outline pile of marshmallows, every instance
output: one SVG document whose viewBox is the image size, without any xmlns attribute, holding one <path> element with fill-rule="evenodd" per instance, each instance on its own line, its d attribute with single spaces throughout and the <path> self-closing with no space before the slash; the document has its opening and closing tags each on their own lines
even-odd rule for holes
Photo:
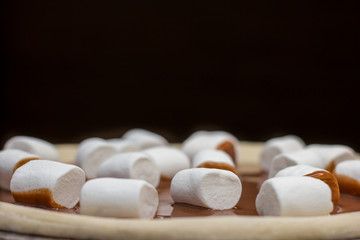
<svg viewBox="0 0 360 240">
<path fill-rule="evenodd" d="M 291 135 L 281 137 L 270 139 L 265 143 L 260 156 L 260 164 L 263 171 L 268 172 L 268 178 L 262 185 L 256 199 L 256 209 L 260 215 L 285 216 L 303 216 L 326 215 L 332 212 L 335 204 L 340 200 L 340 192 L 355 195 L 360 195 L 360 161 L 352 148 L 342 145 L 323 145 L 317 144 L 305 145 L 303 141 L 299 137 Z"/>
<path fill-rule="evenodd" d="M 238 202 L 241 196 L 242 186 L 236 170 L 236 160 L 239 156 L 238 148 L 239 142 L 233 135 L 222 131 L 199 131 L 194 133 L 183 142 L 181 149 L 170 145 L 166 139 L 159 135 L 143 129 L 132 129 L 125 133 L 122 138 L 114 139 L 89 138 L 79 144 L 75 160 L 75 165 L 58 162 L 58 153 L 55 147 L 50 143 L 40 139 L 24 136 L 17 136 L 8 140 L 0 154 L 0 188 L 10 190 L 16 202 L 42 205 L 55 208 L 74 208 L 80 201 L 80 213 L 87 215 L 130 218 L 153 218 L 158 208 L 159 200 L 157 189 L 161 178 L 171 180 L 170 192 L 174 201 L 220 210 L 233 208 Z"/>
<path fill-rule="evenodd" d="M 189 136 L 182 144 L 181 149 L 170 145 L 166 139 L 159 135 L 143 129 L 132 129 L 125 133 L 122 138 L 112 139 L 89 138 L 79 144 L 74 165 L 58 162 L 58 154 L 56 148 L 50 143 L 43 140 L 24 136 L 17 136 L 8 140 L 0 154 L 0 188 L 10 190 L 16 202 L 35 204 L 58 208 L 73 208 L 80 200 L 80 213 L 87 215 L 132 218 L 153 218 L 158 208 L 159 202 L 157 188 L 161 179 L 171 180 L 170 192 L 174 201 L 217 210 L 231 209 L 239 202 L 242 192 L 242 185 L 238 175 L 236 163 L 239 158 L 239 141 L 232 134 L 222 131 L 198 131 Z M 355 195 L 360 195 L 360 162 L 351 148 L 341 145 L 306 145 L 299 137 L 291 135 L 272 139 L 265 143 L 260 155 L 260 164 L 263 170 L 269 173 L 269 177 L 261 186 L 256 199 L 256 208 L 259 215 L 284 216 L 301 216 L 326 215 L 333 211 L 334 205 L 339 201 L 340 191 Z"/>
</svg>

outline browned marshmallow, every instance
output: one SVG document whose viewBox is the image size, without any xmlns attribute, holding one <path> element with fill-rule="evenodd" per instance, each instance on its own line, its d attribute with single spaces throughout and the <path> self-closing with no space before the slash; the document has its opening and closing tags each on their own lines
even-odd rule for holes
<svg viewBox="0 0 360 240">
<path fill-rule="evenodd" d="M 227 153 L 233 160 L 236 165 L 238 159 L 240 155 L 239 146 L 239 142 L 236 137 L 231 134 L 227 132 L 221 131 L 197 131 L 190 136 L 184 141 L 182 145 L 182 149 L 190 158 L 192 160 L 196 153 L 201 150 L 206 149 L 214 149 L 221 150 Z"/>
<path fill-rule="evenodd" d="M 340 187 L 340 191 L 346 193 L 353 195 L 360 195 L 360 160 L 347 160 L 337 164 L 333 172 L 337 179 Z"/>
<path fill-rule="evenodd" d="M 332 194 L 332 201 L 334 205 L 338 202 L 340 198 L 340 194 L 338 182 L 335 176 L 328 171 L 320 168 L 316 168 L 308 165 L 296 165 L 294 166 L 288 167 L 283 169 L 276 174 L 275 177 L 299 176 L 307 176 L 317 178 L 317 179 L 321 180 L 327 184 L 331 190 Z"/>
<path fill-rule="evenodd" d="M 85 175 L 82 169 L 76 166 L 47 160 L 34 160 L 27 163 L 16 170 L 11 179 L 10 188 L 12 194 L 16 202 L 19 202 L 33 204 L 38 204 L 50 207 L 57 207 L 73 208 L 78 202 L 80 198 L 80 192 L 82 187 L 85 182 Z"/>
<path fill-rule="evenodd" d="M 331 200 L 331 191 L 327 184 L 320 180 L 315 178 L 303 176 L 297 177 L 286 177 L 270 178 L 263 183 L 256 198 L 256 208 L 259 215 L 266 216 L 307 216 L 328 215 L 333 209 L 333 204 Z"/>
<path fill-rule="evenodd" d="M 228 170 L 236 174 L 238 174 L 234 163 L 229 155 L 224 152 L 220 150 L 210 149 L 205 149 L 201 150 L 194 156 L 193 161 L 193 165 L 191 166 L 200 168 L 202 167 L 207 168 L 215 168 L 219 169 Z"/>
</svg>

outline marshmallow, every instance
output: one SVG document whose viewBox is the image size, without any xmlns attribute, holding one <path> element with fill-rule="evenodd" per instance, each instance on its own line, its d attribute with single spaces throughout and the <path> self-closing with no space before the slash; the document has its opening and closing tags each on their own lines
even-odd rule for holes
<svg viewBox="0 0 360 240">
<path fill-rule="evenodd" d="M 10 184 L 11 178 L 16 169 L 20 167 L 26 163 L 31 160 L 40 159 L 38 156 L 20 150 L 14 149 L 5 149 L 7 150 L 0 151 L 0 188 L 2 188 L 6 190 L 10 190 Z"/>
<path fill-rule="evenodd" d="M 16 170 L 12 177 L 10 187 L 11 192 L 16 202 L 35 204 L 40 204 L 45 206 L 58 208 L 62 207 L 67 208 L 72 208 L 79 202 L 81 188 L 85 182 L 85 174 L 83 170 L 77 166 L 46 160 L 34 160 L 27 163 Z"/>
<path fill-rule="evenodd" d="M 238 176 L 229 171 L 217 169 L 199 168 L 193 168 L 180 171 L 174 177 L 171 182 L 170 192 L 174 201 L 178 203 L 185 203 L 212 209 L 218 210 L 231 209 L 238 203 L 242 192 L 242 185 Z"/>
<path fill-rule="evenodd" d="M 333 204 L 331 200 L 331 191 L 327 184 L 318 179 L 310 177 L 279 177 L 277 178 L 272 178 L 265 181 L 262 185 L 256 198 L 256 209 L 259 215 L 266 216 L 309 216 L 326 215 L 333 211 Z"/>
<path fill-rule="evenodd" d="M 230 156 L 224 152 L 220 150 L 210 149 L 202 149 L 204 150 L 200 150 L 197 154 L 196 153 L 193 159 L 192 167 L 197 168 L 195 167 L 202 168 L 214 168 L 232 171 L 233 173 L 237 174 L 237 169 L 236 171 L 235 165 Z"/>
<path fill-rule="evenodd" d="M 54 145 L 44 140 L 32 137 L 26 136 L 16 136 L 11 138 L 5 143 L 4 148 L 5 149 L 18 149 L 38 156 L 42 159 L 44 159 L 58 161 L 59 157 L 58 151 L 56 149 Z"/>
<path fill-rule="evenodd" d="M 274 176 L 277 177 L 299 176 L 307 176 L 316 178 L 320 180 L 321 180 L 328 185 L 331 190 L 332 194 L 332 200 L 333 204 L 335 204 L 339 201 L 340 197 L 340 194 L 338 182 L 335 176 L 328 171 L 323 169 L 314 167 L 307 165 L 296 165 L 294 166 L 288 167 L 281 170 Z"/>
<path fill-rule="evenodd" d="M 81 214 L 106 217 L 135 218 L 144 218 L 149 219 L 155 217 L 159 202 L 158 194 L 155 188 L 144 180 L 110 178 L 109 178 L 98 178 L 86 182 L 81 191 L 80 210 Z"/>
<path fill-rule="evenodd" d="M 168 141 L 163 137 L 158 134 L 149 131 L 144 129 L 135 128 L 128 131 L 123 135 L 123 138 L 132 142 L 137 145 L 140 149 L 144 149 L 152 147 L 168 145 Z"/>
<path fill-rule="evenodd" d="M 278 155 L 272 160 L 270 169 L 269 173 L 269 177 L 274 177 L 278 171 L 279 171 L 284 168 L 291 166 L 297 165 L 299 164 L 308 165 L 319 168 L 323 168 L 323 161 L 320 155 L 319 155 L 314 151 L 310 149 L 303 149 L 295 152 L 287 153 L 286 153 Z"/>
<path fill-rule="evenodd" d="M 111 144 L 106 142 L 106 141 L 93 138 L 93 139 L 86 140 L 79 146 L 75 160 L 75 164 L 82 168 L 85 172 L 87 178 L 95 178 L 99 166 L 108 158 L 113 155 L 117 153 L 116 148 Z"/>
<path fill-rule="evenodd" d="M 261 169 L 265 171 L 269 171 L 270 169 L 272 159 L 276 156 L 283 153 L 288 153 L 297 151 L 303 149 L 305 145 L 302 139 L 296 136 L 292 135 L 287 135 L 281 137 L 273 138 L 265 142 L 260 154 L 260 165 Z"/>
<path fill-rule="evenodd" d="M 179 171 L 185 169 L 190 168 L 190 161 L 186 154 L 180 150 L 174 147 L 166 146 L 162 146 L 158 147 L 149 148 L 142 151 L 149 156 L 155 163 L 157 167 L 160 171 L 162 177 L 166 179 L 171 179 Z"/>
<path fill-rule="evenodd" d="M 106 140 L 102 138 L 96 137 L 93 137 L 85 139 L 79 143 L 78 148 L 82 148 L 85 144 L 86 145 L 91 142 L 105 142 Z"/>
<path fill-rule="evenodd" d="M 155 187 L 157 187 L 159 183 L 160 179 L 160 172 L 157 168 L 155 163 L 151 160 L 150 160 L 149 156 L 143 153 L 135 152 L 129 152 L 127 153 L 120 153 L 112 156 L 103 162 L 100 166 L 97 172 L 97 177 L 103 177 L 124 178 L 141 179 L 147 181 Z"/>
<path fill-rule="evenodd" d="M 132 141 L 120 138 L 115 138 L 111 139 L 108 139 L 107 142 L 113 145 L 117 150 L 117 152 L 121 153 L 122 152 L 132 152 L 139 151 L 140 149 L 138 145 L 137 145 L 133 142 Z"/>
<path fill-rule="evenodd" d="M 335 165 L 342 161 L 356 159 L 355 151 L 351 148 L 347 146 L 343 145 L 334 145 L 316 144 L 312 144 L 307 146 L 307 148 L 312 150 L 319 154 L 323 159 L 323 168 L 328 170 L 332 172 L 335 166 Z"/>
<path fill-rule="evenodd" d="M 236 165 L 236 160 L 238 159 L 240 154 L 238 150 L 239 142 L 236 137 L 229 133 L 224 131 L 197 131 L 190 136 L 183 142 L 182 146 L 182 150 L 192 159 L 197 152 L 201 150 L 211 148 L 209 149 L 214 149 L 221 150 L 225 152 L 230 155 Z"/>
<path fill-rule="evenodd" d="M 346 161 L 340 162 L 340 163 L 336 165 L 334 170 L 333 172 L 337 179 L 340 187 L 340 191 L 346 193 L 353 195 L 360 195 L 360 160 L 348 160 Z"/>
</svg>

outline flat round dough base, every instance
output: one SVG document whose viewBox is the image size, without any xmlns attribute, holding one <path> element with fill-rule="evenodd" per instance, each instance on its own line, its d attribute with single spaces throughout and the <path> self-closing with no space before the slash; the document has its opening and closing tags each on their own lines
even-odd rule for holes
<svg viewBox="0 0 360 240">
<path fill-rule="evenodd" d="M 63 213 L 0 202 L 0 230 L 25 234 L 31 234 L 50 237 L 85 239 L 343 239 L 360 237 L 360 212 L 347 213 L 328 216 L 312 217 L 269 217 L 247 216 L 229 216 L 180 218 L 148 220 L 104 218 Z M 260 171 L 258 160 L 258 154 L 262 145 L 261 143 L 241 142 L 242 161 L 238 164 L 240 173 L 256 173 Z M 65 144 L 56 146 L 60 153 L 60 158 L 63 162 L 72 163 L 78 146 Z"/>
</svg>

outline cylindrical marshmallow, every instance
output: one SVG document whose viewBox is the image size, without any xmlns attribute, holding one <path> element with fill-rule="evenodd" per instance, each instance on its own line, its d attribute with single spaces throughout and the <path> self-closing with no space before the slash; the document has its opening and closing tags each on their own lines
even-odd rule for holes
<svg viewBox="0 0 360 240">
<path fill-rule="evenodd" d="M 157 167 L 160 171 L 162 177 L 167 179 L 171 179 L 179 171 L 185 169 L 190 168 L 190 161 L 187 155 L 180 150 L 174 147 L 166 146 L 156 147 L 145 149 L 143 152 L 149 156 L 155 163 Z"/>
<path fill-rule="evenodd" d="M 357 158 L 354 150 L 351 148 L 347 146 L 343 145 L 334 145 L 316 144 L 312 144 L 307 146 L 307 149 L 310 149 L 314 151 L 320 155 L 323 159 L 323 168 L 328 170 L 331 171 L 334 169 L 335 165 L 342 161 L 355 159 Z"/>
<path fill-rule="evenodd" d="M 44 159 L 58 161 L 59 157 L 58 151 L 57 150 L 53 144 L 44 140 L 32 137 L 26 136 L 17 136 L 10 138 L 5 144 L 4 149 L 18 149 L 35 155 L 41 157 L 39 158 Z"/>
<path fill-rule="evenodd" d="M 78 146 L 78 149 L 82 148 L 85 144 L 86 145 L 91 142 L 106 142 L 106 140 L 102 138 L 96 137 L 90 137 L 92 138 L 87 138 L 81 141 Z"/>
<path fill-rule="evenodd" d="M 105 160 L 111 156 L 116 154 L 117 152 L 116 148 L 111 144 L 101 140 L 95 139 L 83 143 L 79 146 L 76 157 L 75 164 L 82 168 L 85 172 L 87 178 L 95 178 L 99 167 Z"/>
<path fill-rule="evenodd" d="M 333 204 L 331 200 L 331 191 L 327 184 L 318 179 L 310 177 L 280 177 L 278 178 L 272 178 L 265 181 L 262 185 L 256 199 L 256 208 L 259 215 L 266 216 L 309 216 L 326 215 L 333 211 Z"/>
<path fill-rule="evenodd" d="M 296 136 L 292 135 L 286 135 L 286 136 L 274 138 L 271 139 L 266 142 L 265 143 L 261 151 L 260 156 L 260 165 L 263 171 L 269 171 L 270 169 L 272 159 L 276 156 L 283 153 L 288 153 L 297 151 L 303 149 L 305 145 L 302 139 Z"/>
<path fill-rule="evenodd" d="M 242 185 L 238 176 L 229 171 L 217 169 L 201 168 L 193 168 L 180 171 L 174 177 L 171 182 L 170 192 L 174 201 L 178 203 L 185 203 L 212 209 L 218 210 L 231 209 L 237 204 L 241 196 L 242 190 Z"/>
<path fill-rule="evenodd" d="M 323 168 L 323 161 L 320 155 L 310 149 L 303 149 L 295 152 L 287 153 L 286 153 L 278 155 L 272 160 L 269 175 L 270 178 L 275 176 L 278 171 L 287 167 L 297 165 L 299 164 L 308 165 L 319 168 Z"/>
<path fill-rule="evenodd" d="M 15 201 L 20 202 L 34 204 L 40 204 L 46 206 L 59 208 L 58 207 L 72 208 L 79 202 L 81 188 L 85 182 L 85 175 L 83 170 L 76 166 L 68 164 L 46 160 L 33 160 L 18 168 L 13 175 L 11 180 L 10 189 L 15 200 Z"/>
<path fill-rule="evenodd" d="M 347 160 L 341 162 L 336 165 L 334 170 L 333 172 L 337 179 L 340 187 L 340 191 L 346 193 L 353 195 L 360 195 L 360 160 Z"/>
<path fill-rule="evenodd" d="M 182 149 L 190 158 L 192 160 L 195 154 L 199 151 L 205 149 L 216 149 L 221 150 L 225 152 L 230 155 L 233 160 L 235 164 L 239 158 L 240 154 L 239 149 L 239 142 L 236 137 L 229 133 L 224 131 L 197 131 L 190 136 L 184 141 L 182 145 Z"/>
<path fill-rule="evenodd" d="M 157 168 L 155 163 L 151 160 L 149 156 L 143 153 L 137 152 L 130 152 L 126 153 L 120 153 L 112 156 L 104 161 L 100 166 L 97 172 L 97 177 L 127 178 L 136 179 L 141 179 L 147 181 L 155 187 L 157 187 L 159 183 L 160 179 L 160 172 Z"/>
<path fill-rule="evenodd" d="M 132 142 L 137 145 L 140 149 L 146 149 L 151 147 L 162 146 L 168 145 L 168 141 L 163 137 L 160 135 L 150 131 L 143 129 L 136 128 L 128 131 L 123 135 L 123 138 Z"/>
<path fill-rule="evenodd" d="M 336 178 L 333 174 L 326 170 L 319 168 L 314 167 L 307 165 L 294 165 L 296 166 L 291 166 L 283 169 L 278 172 L 275 176 L 276 177 L 302 176 L 307 176 L 316 178 L 320 180 L 321 180 L 328 185 L 332 192 L 332 200 L 333 204 L 335 204 L 339 201 L 340 197 L 340 194 L 338 182 Z"/>
<path fill-rule="evenodd" d="M 220 150 L 210 149 L 203 149 L 198 152 L 193 158 L 192 167 L 197 168 L 195 167 L 215 168 L 232 171 L 233 173 L 237 174 L 237 171 L 234 163 L 230 156 L 224 152 Z"/>
<path fill-rule="evenodd" d="M 113 145 L 117 150 L 117 152 L 121 153 L 122 152 L 132 152 L 139 151 L 140 149 L 140 147 L 133 142 L 132 141 L 120 138 L 114 138 L 112 139 L 108 139 L 107 142 Z"/>
<path fill-rule="evenodd" d="M 8 190 L 10 190 L 10 184 L 11 178 L 15 170 L 31 160 L 39 159 L 39 157 L 30 153 L 15 149 L 8 149 L 0 151 L 0 188 Z"/>
<path fill-rule="evenodd" d="M 98 178 L 86 182 L 81 191 L 80 210 L 81 214 L 106 217 L 133 218 L 142 218 L 149 219 L 154 217 L 158 208 L 159 200 L 157 191 L 152 185 L 143 180 L 110 178 Z"/>
</svg>

